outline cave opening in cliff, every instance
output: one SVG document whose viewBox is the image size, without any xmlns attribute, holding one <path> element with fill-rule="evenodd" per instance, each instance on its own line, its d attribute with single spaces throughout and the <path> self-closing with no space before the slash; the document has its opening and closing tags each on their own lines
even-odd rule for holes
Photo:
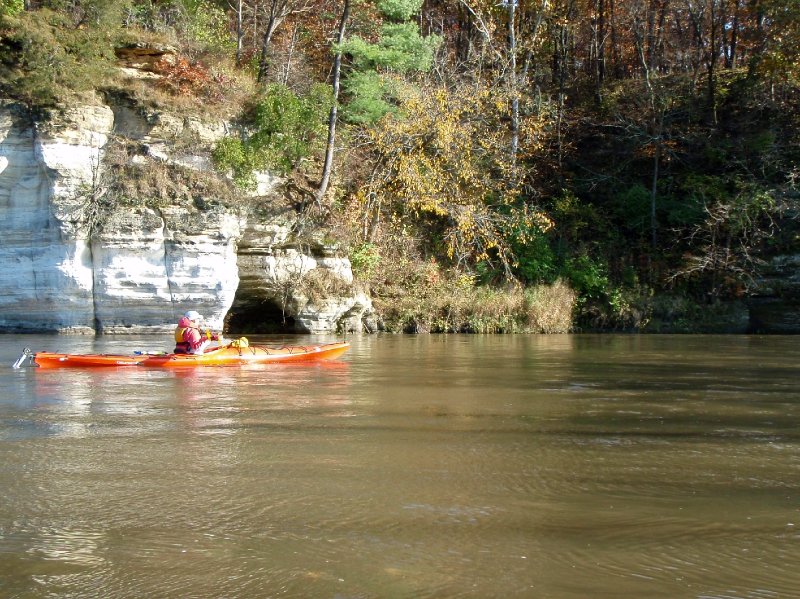
<svg viewBox="0 0 800 599">
<path fill-rule="evenodd" d="M 285 314 L 280 305 L 276 302 L 268 300 L 262 302 L 245 305 L 237 305 L 235 301 L 226 318 L 225 330 L 230 335 L 287 333 L 296 331 L 294 318 Z"/>
</svg>

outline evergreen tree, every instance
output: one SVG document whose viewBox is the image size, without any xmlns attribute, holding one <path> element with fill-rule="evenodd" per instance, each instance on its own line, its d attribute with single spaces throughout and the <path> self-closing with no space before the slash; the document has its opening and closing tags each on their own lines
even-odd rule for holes
<svg viewBox="0 0 800 599">
<path fill-rule="evenodd" d="M 341 45 L 340 51 L 349 56 L 352 62 L 352 70 L 344 80 L 343 86 L 349 100 L 343 112 L 349 121 L 359 123 L 373 123 L 392 110 L 392 100 L 396 94 L 396 86 L 391 75 L 427 71 L 432 67 L 434 51 L 441 42 L 441 38 L 435 35 L 424 37 L 420 34 L 418 25 L 409 20 L 421 8 L 422 0 L 379 0 L 377 7 L 386 21 L 380 26 L 378 41 L 369 42 L 358 36 L 353 36 Z"/>
</svg>

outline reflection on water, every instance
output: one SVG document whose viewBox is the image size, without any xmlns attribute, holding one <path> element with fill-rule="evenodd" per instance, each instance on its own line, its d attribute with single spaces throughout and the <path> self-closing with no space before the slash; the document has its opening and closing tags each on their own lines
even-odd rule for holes
<svg viewBox="0 0 800 599">
<path fill-rule="evenodd" d="M 800 401 L 797 340 L 789 337 L 479 336 L 357 337 L 343 360 L 326 364 L 249 366 L 172 371 L 137 368 L 49 371 L 9 368 L 23 348 L 93 352 L 129 351 L 152 347 L 152 338 L 1 337 L 0 349 L 0 596 L 17 597 L 598 597 L 800 597 Z"/>
</svg>

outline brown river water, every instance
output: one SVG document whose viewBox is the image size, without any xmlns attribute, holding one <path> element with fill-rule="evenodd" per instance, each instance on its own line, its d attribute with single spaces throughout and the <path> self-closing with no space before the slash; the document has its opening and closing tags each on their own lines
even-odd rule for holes
<svg viewBox="0 0 800 599">
<path fill-rule="evenodd" d="M 351 351 L 336 363 L 203 368 L 177 372 L 136 367 L 89 370 L 11 369 L 23 347 L 80 353 L 165 349 L 169 341 L 160 337 L 77 337 L 0 335 L 0 597 L 5 598 L 489 598 L 800 598 L 800 337 L 706 336 L 356 336 Z M 263 337 L 250 340 L 275 344 L 332 341 L 321 337 Z"/>
</svg>

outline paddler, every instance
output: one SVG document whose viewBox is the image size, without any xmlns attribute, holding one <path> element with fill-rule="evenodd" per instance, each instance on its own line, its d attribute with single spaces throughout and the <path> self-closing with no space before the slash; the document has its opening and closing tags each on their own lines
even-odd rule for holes
<svg viewBox="0 0 800 599">
<path fill-rule="evenodd" d="M 175 337 L 176 345 L 174 351 L 177 354 L 201 354 L 207 349 L 211 341 L 219 341 L 219 335 L 208 330 L 201 330 L 201 324 L 204 318 L 196 311 L 190 310 L 181 317 L 175 330 Z"/>
</svg>

